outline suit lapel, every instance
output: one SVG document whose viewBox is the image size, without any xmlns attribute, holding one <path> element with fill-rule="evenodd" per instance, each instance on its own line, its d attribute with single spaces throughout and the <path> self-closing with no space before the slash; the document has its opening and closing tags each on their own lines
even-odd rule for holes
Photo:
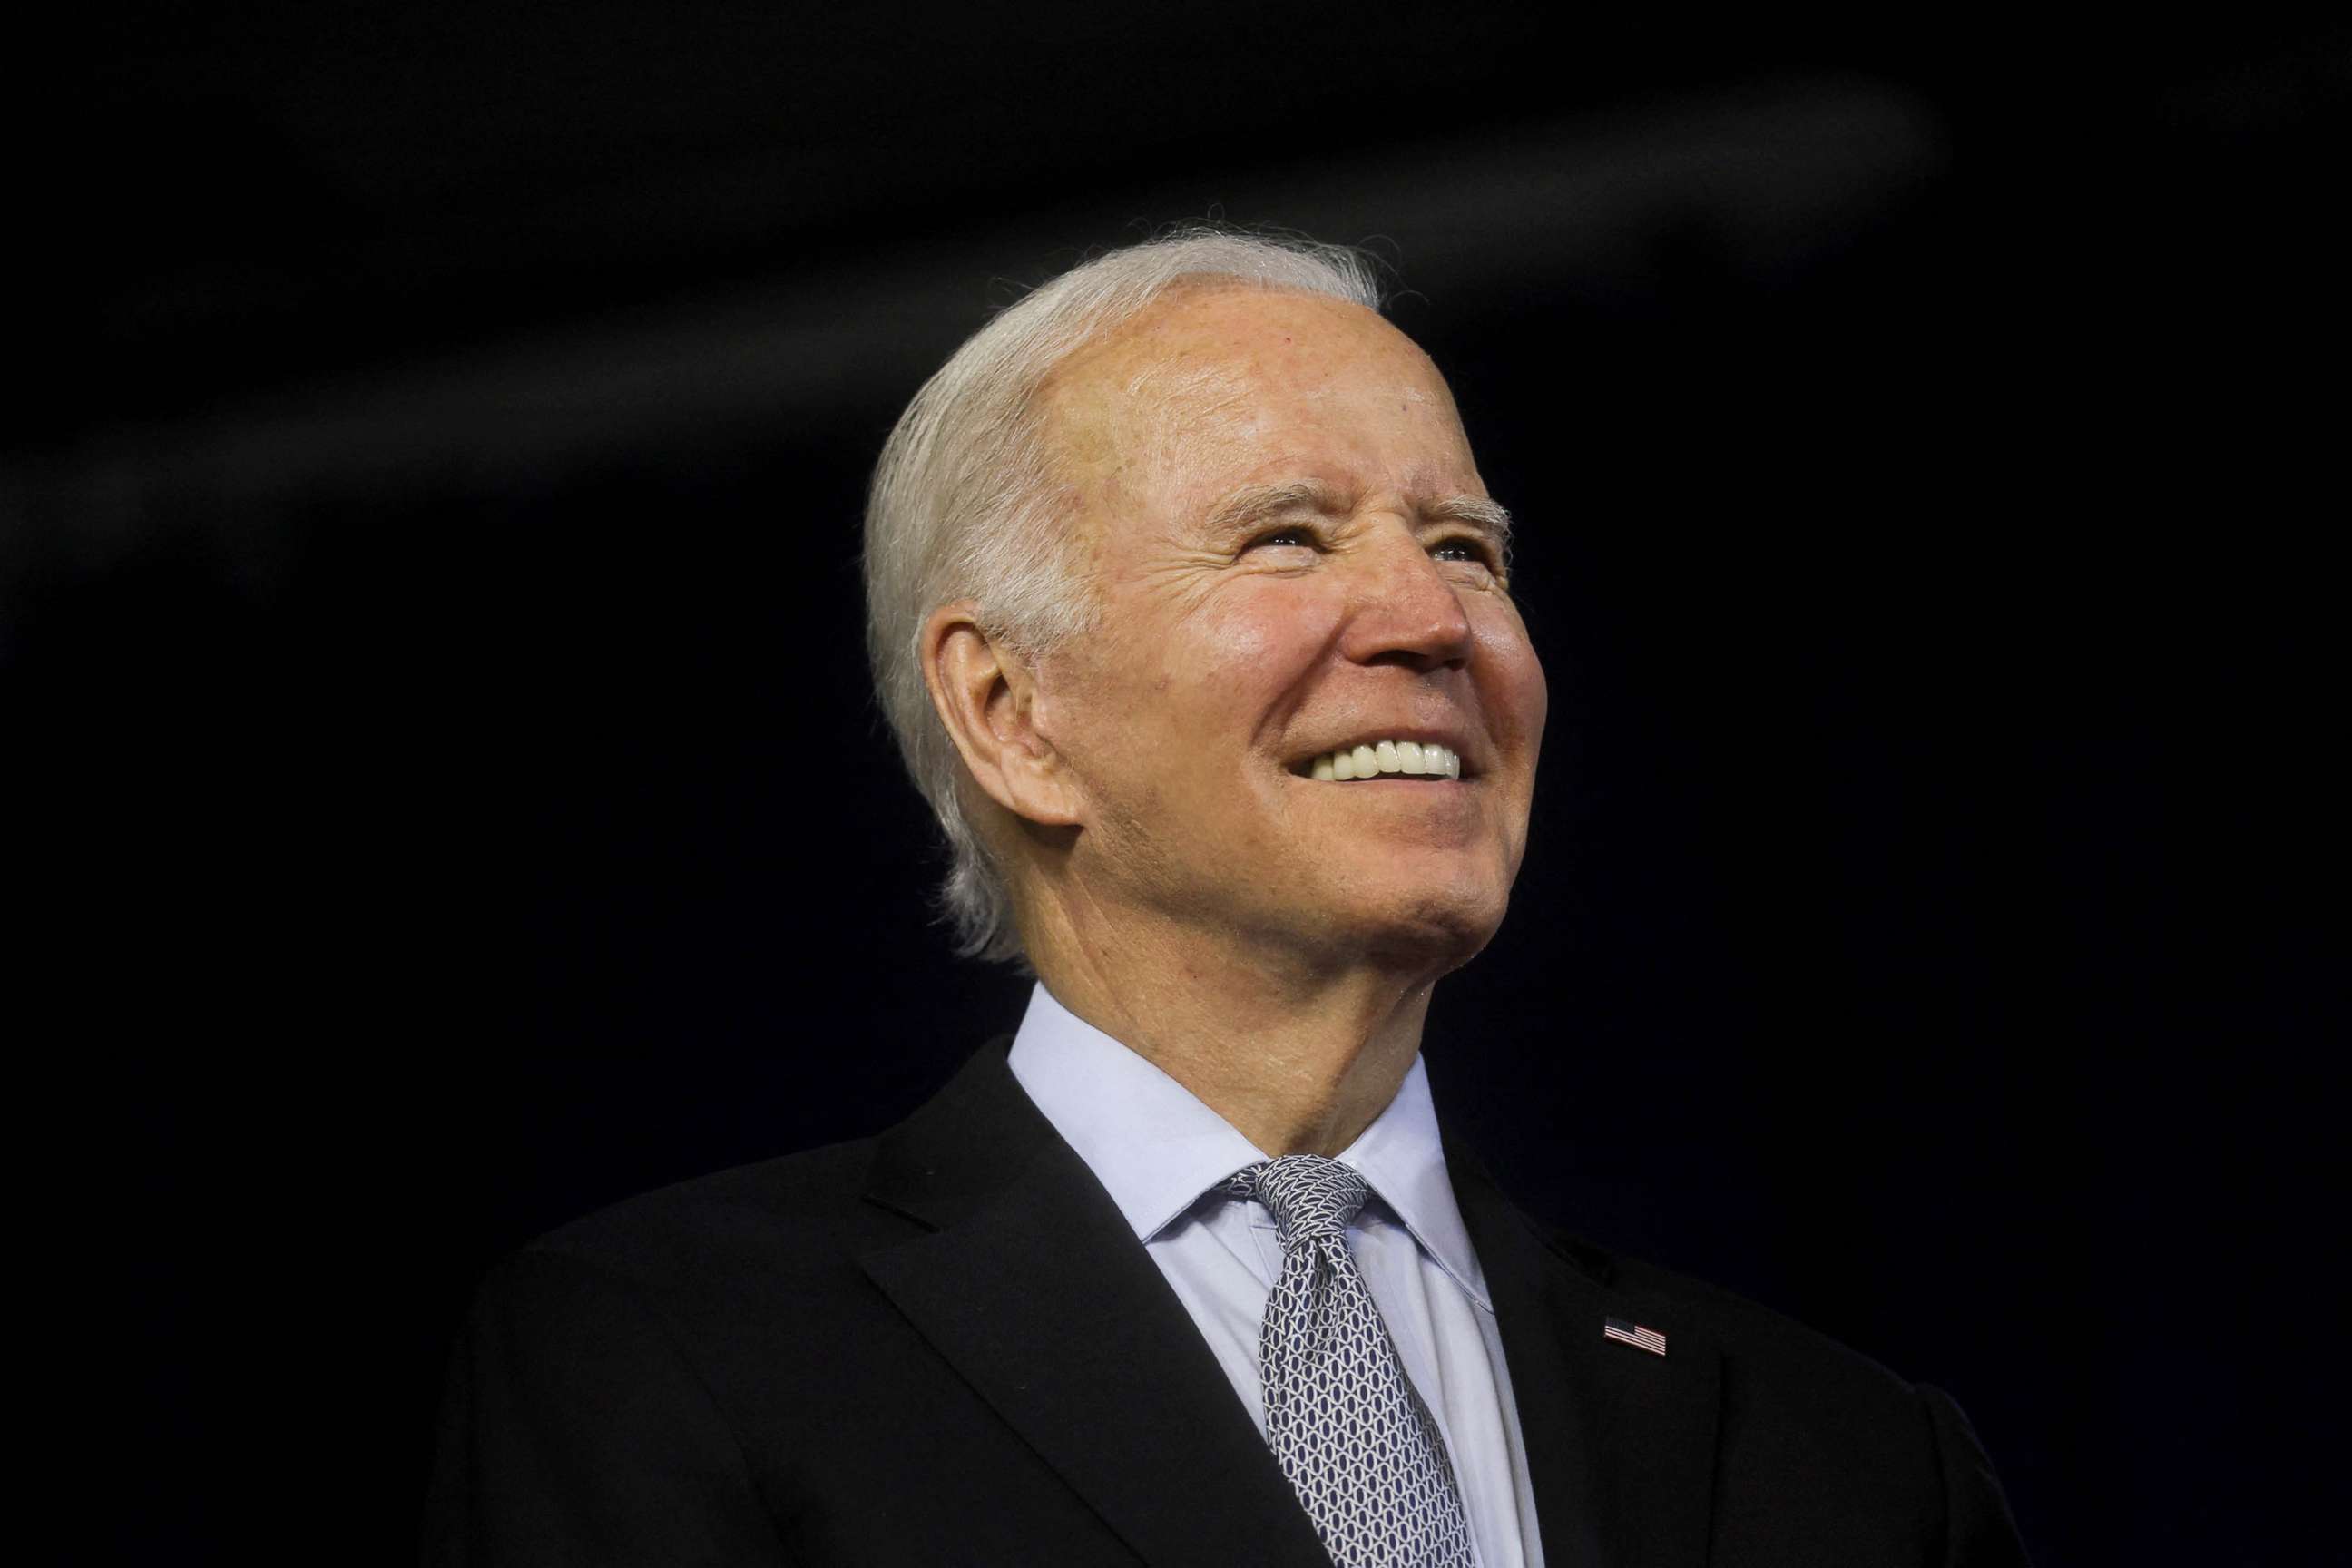
<svg viewBox="0 0 2352 1568">
<path fill-rule="evenodd" d="M 906 1317 L 1001 1415 L 1148 1563 L 1207 1567 L 1241 1562 L 1328 1568 L 1306 1516 L 1195 1325 L 1090 1171 L 1036 1111 L 994 1047 L 983 1052 L 941 1095 L 882 1142 L 867 1198 L 929 1226 L 929 1234 L 867 1251 L 859 1261 Z"/>
<path fill-rule="evenodd" d="M 1574 1261 L 1541 1240 L 1463 1151 L 1448 1148 L 1460 1207 L 1494 1298 L 1536 1498 L 1546 1562 L 1555 1568 L 1696 1568 L 1706 1560 L 1720 1388 L 1720 1353 L 1685 1325 L 1652 1321 L 1608 1286 L 1605 1260 Z M 1639 1321 L 1668 1337 L 1664 1356 L 1604 1338 L 1603 1321 L 1612 1317 Z"/>
</svg>

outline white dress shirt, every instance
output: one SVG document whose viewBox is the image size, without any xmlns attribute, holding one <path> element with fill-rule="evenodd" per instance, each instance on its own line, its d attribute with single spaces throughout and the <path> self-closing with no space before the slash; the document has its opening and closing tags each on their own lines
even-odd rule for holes
<svg viewBox="0 0 2352 1568">
<path fill-rule="evenodd" d="M 1272 1214 L 1259 1203 L 1209 1190 L 1240 1169 L 1269 1158 L 1214 1111 L 1150 1062 L 1066 1010 L 1039 984 L 1011 1050 L 1010 1068 L 1034 1102 L 1095 1173 L 1187 1309 L 1261 1433 L 1265 1429 L 1256 1352 L 1264 1312 L 1283 1263 Z M 1453 1462 L 1481 1568 L 1540 1568 L 1542 1556 L 1518 1418 L 1490 1298 L 1447 1177 L 1424 1068 L 1417 1055 L 1394 1100 L 1339 1158 L 1360 1173 L 1374 1194 L 1349 1228 L 1347 1240 L 1407 1372 L 1435 1422 Z"/>
</svg>

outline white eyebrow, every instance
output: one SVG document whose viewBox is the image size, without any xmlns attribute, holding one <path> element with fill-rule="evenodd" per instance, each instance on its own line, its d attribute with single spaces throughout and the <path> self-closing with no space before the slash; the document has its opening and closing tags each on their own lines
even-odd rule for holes
<svg viewBox="0 0 2352 1568">
<path fill-rule="evenodd" d="M 1237 531 L 1276 516 L 1301 510 L 1328 511 L 1337 510 L 1337 494 L 1328 486 L 1312 480 L 1278 484 L 1252 485 L 1234 491 L 1219 503 L 1209 518 L 1209 527 L 1216 535 Z"/>
<path fill-rule="evenodd" d="M 1317 480 L 1246 486 L 1226 497 L 1211 513 L 1208 526 L 1218 534 L 1237 531 L 1286 513 L 1307 510 L 1329 513 L 1343 510 L 1342 499 L 1333 488 Z M 1416 508 L 1421 520 L 1430 521 L 1456 521 L 1469 524 L 1490 535 L 1498 547 L 1507 547 L 1512 538 L 1513 520 L 1508 509 L 1491 500 L 1465 493 L 1440 498 Z"/>
<path fill-rule="evenodd" d="M 1507 508 L 1490 499 L 1461 494 L 1433 501 L 1422 509 L 1423 516 L 1433 521 L 1454 521 L 1473 525 L 1490 534 L 1499 547 L 1507 547 L 1513 537 L 1513 518 Z"/>
</svg>

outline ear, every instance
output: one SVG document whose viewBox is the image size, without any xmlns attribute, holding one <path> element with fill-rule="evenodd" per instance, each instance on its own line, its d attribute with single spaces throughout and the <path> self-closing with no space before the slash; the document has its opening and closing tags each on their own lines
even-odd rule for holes
<svg viewBox="0 0 2352 1568">
<path fill-rule="evenodd" d="M 965 599 L 939 607 L 926 622 L 920 645 L 923 672 L 932 704 L 976 783 L 993 801 L 1015 816 L 1044 826 L 1075 826 L 1082 820 L 1078 796 L 1050 740 L 1039 730 L 1034 666 L 1011 642 L 986 630 L 976 618 L 977 604 Z"/>
</svg>

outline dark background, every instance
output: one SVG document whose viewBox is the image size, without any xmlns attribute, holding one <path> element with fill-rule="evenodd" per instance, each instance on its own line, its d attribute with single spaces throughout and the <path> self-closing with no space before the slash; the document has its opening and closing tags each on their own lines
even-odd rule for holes
<svg viewBox="0 0 2352 1568">
<path fill-rule="evenodd" d="M 1392 312 L 1452 375 L 1492 487 L 1525 521 L 1520 581 L 1555 700 L 1532 849 L 1504 933 L 1436 1002 L 1430 1058 L 1441 1100 L 1533 1209 L 1570 1229 L 1748 1292 L 1962 1400 L 2002 1468 L 2029 1542 L 2044 1562 L 2301 1562 L 2336 1427 L 2340 1212 L 2322 1187 L 2342 1101 L 2317 919 L 2342 797 L 2319 772 L 2343 709 L 2319 628 L 2343 613 L 2325 547 L 2342 529 L 2347 37 L 2232 14 L 2188 30 L 1893 21 L 1862 31 L 1577 14 L 1559 23 L 1246 5 L 801 8 L 589 4 L 266 5 L 121 11 L 24 54 L 14 391 L 0 498 L 0 700 L 10 833 L 8 981 L 31 1167 L 17 1237 L 70 1412 L 53 1455 L 110 1492 L 75 1520 L 99 1548 L 148 1562 L 408 1554 L 446 1340 L 478 1270 L 530 1234 L 635 1190 L 887 1125 L 1020 1011 L 1021 983 L 950 961 L 923 907 L 939 862 L 866 693 L 856 556 L 864 477 L 898 406 L 988 310 L 1089 251 L 1204 216 L 1370 245 L 1406 289 Z"/>
</svg>

